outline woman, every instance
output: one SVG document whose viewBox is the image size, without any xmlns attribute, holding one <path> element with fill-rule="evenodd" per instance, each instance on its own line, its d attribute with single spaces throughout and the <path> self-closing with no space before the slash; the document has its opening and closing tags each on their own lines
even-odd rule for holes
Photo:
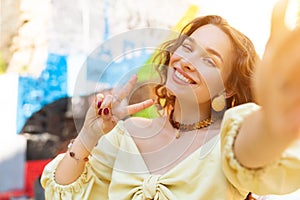
<svg viewBox="0 0 300 200">
<path fill-rule="evenodd" d="M 245 36 L 230 26 L 220 16 L 208 16 L 195 19 L 183 29 L 182 34 L 176 39 L 166 43 L 156 58 L 162 81 L 155 89 L 157 100 L 165 112 L 161 117 L 150 119 L 133 117 L 122 120 L 125 116 L 133 114 L 155 104 L 151 99 L 129 106 L 121 103 L 131 91 L 137 79 L 135 75 L 122 90 L 115 91 L 110 95 L 97 95 L 95 102 L 88 111 L 83 127 L 76 139 L 71 142 L 67 153 L 60 155 L 45 167 L 41 181 L 48 199 L 245 199 L 251 191 L 260 195 L 289 193 L 300 187 L 299 175 L 300 171 L 300 156 L 294 153 L 299 147 L 295 145 L 299 136 L 299 96 L 297 92 L 300 84 L 294 74 L 300 71 L 295 67 L 300 61 L 296 54 L 299 49 L 291 40 L 300 41 L 299 30 L 289 31 L 283 27 L 285 0 L 283 5 L 276 6 L 273 15 L 273 20 L 280 20 L 273 23 L 270 39 L 263 59 L 254 77 L 255 93 L 260 106 L 249 102 L 253 101 L 251 84 L 254 67 L 257 63 L 257 56 L 250 40 Z M 235 107 L 225 111 L 226 107 Z"/>
</svg>

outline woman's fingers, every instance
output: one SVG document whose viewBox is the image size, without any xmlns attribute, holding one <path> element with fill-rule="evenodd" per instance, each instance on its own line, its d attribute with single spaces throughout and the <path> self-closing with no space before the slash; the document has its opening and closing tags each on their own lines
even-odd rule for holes
<svg viewBox="0 0 300 200">
<path fill-rule="evenodd" d="M 94 106 L 96 109 L 97 110 L 101 107 L 104 97 L 105 96 L 101 93 L 100 93 L 96 95 L 95 100 L 95 106 Z"/>
<path fill-rule="evenodd" d="M 273 43 L 277 43 L 281 42 L 284 37 L 286 36 L 289 31 L 287 27 L 285 22 L 287 9 L 289 1 L 290 0 L 279 0 L 275 5 L 272 12 L 271 25 L 269 41 L 268 42 L 268 46 L 273 46 Z"/>
<path fill-rule="evenodd" d="M 270 92 L 270 88 L 274 90 L 274 83 L 270 80 L 278 79 L 278 76 L 282 75 L 286 69 L 290 70 L 286 62 L 287 60 L 293 58 L 292 54 L 286 52 L 291 50 L 291 45 L 286 43 L 288 42 L 295 43 L 294 38 L 291 37 L 292 30 L 291 32 L 286 25 L 286 16 L 289 0 L 279 0 L 275 5 L 272 12 L 271 25 L 270 34 L 266 48 L 263 57 L 263 59 L 259 66 L 256 70 L 255 91 L 258 102 L 261 103 L 262 99 L 268 99 L 265 95 Z M 281 62 L 285 59 L 285 63 Z"/>
<path fill-rule="evenodd" d="M 125 117 L 129 115 L 134 114 L 153 105 L 154 101 L 151 99 L 146 100 L 142 102 L 128 106 L 127 104 L 121 104 L 121 103 L 130 93 L 134 86 L 137 81 L 138 77 L 135 75 L 131 77 L 131 78 L 125 86 L 119 89 L 114 89 L 114 91 L 110 94 L 105 94 L 107 95 L 100 94 L 96 95 L 95 107 L 97 116 L 102 118 L 103 125 L 108 127 L 113 126 L 116 122 L 116 121 Z"/>
<path fill-rule="evenodd" d="M 112 106 L 113 96 L 109 94 L 105 95 L 105 96 L 101 104 L 101 107 L 99 108 L 103 108 L 102 109 L 107 107 L 111 108 Z"/>
<path fill-rule="evenodd" d="M 149 100 L 146 100 L 142 102 L 135 104 L 130 105 L 127 107 L 128 111 L 128 115 L 134 114 L 149 107 L 153 105 L 154 101 L 151 99 L 147 99 Z"/>
<path fill-rule="evenodd" d="M 266 119 L 266 123 L 270 129 L 276 134 L 286 138 L 294 138 L 299 135 L 300 109 L 300 81 L 299 77 L 300 71 L 300 59 L 299 55 L 300 47 L 300 28 L 290 29 L 287 27 L 285 19 L 289 0 L 280 0 L 275 6 L 273 10 L 270 36 L 263 59 L 260 65 L 257 69 L 257 73 L 255 82 L 256 94 L 259 103 L 263 106 Z"/>
<path fill-rule="evenodd" d="M 98 109 L 97 112 L 98 115 L 102 117 L 104 121 L 109 121 L 112 115 L 112 111 L 111 113 L 112 106 L 113 96 L 109 94 L 105 96 L 103 95 L 102 94 L 103 98 L 102 99 L 100 94 L 100 99 L 98 95 L 97 97 L 97 101 L 98 99 L 97 105 L 96 105 Z"/>
<path fill-rule="evenodd" d="M 137 75 L 133 75 L 128 82 L 129 83 L 126 83 L 124 87 L 116 89 L 116 88 L 114 89 L 113 94 L 113 98 L 114 102 L 118 103 L 122 103 L 120 102 L 129 95 L 137 81 L 138 78 Z"/>
<path fill-rule="evenodd" d="M 271 25 L 271 35 L 280 34 L 280 32 L 288 30 L 287 29 L 287 27 L 285 23 L 286 14 L 289 1 L 290 0 L 279 0 L 275 5 L 272 12 Z"/>
</svg>

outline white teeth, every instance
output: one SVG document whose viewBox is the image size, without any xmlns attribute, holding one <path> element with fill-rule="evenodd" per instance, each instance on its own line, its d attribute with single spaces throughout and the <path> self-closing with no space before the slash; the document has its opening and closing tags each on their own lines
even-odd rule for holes
<svg viewBox="0 0 300 200">
<path fill-rule="evenodd" d="M 181 80 L 187 83 L 191 83 L 191 81 L 187 78 L 185 77 L 176 70 L 175 72 L 175 76 Z"/>
</svg>

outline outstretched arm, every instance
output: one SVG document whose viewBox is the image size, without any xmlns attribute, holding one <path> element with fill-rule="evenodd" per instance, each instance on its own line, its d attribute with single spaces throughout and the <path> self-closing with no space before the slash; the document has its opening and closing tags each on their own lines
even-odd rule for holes
<svg viewBox="0 0 300 200">
<path fill-rule="evenodd" d="M 300 50 L 300 26 L 290 31 L 285 24 L 285 17 L 288 0 L 281 0 L 275 5 L 272 16 L 271 32 L 262 61 L 257 69 L 254 83 L 255 85 L 255 95 L 259 104 L 261 105 L 261 109 L 249 115 L 243 123 L 237 136 L 234 146 L 235 155 L 238 161 L 244 166 L 250 168 L 258 168 L 269 164 L 279 158 L 284 150 L 300 136 L 300 58 L 299 54 Z"/>
</svg>

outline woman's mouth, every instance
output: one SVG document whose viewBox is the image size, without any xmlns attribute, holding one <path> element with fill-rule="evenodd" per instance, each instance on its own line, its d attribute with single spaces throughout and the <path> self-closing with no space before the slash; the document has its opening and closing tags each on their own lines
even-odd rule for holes
<svg viewBox="0 0 300 200">
<path fill-rule="evenodd" d="M 196 84 L 196 82 L 192 79 L 186 75 L 182 73 L 178 72 L 180 71 L 176 69 L 175 70 L 174 74 L 176 78 L 180 80 L 182 82 L 189 84 Z"/>
</svg>

